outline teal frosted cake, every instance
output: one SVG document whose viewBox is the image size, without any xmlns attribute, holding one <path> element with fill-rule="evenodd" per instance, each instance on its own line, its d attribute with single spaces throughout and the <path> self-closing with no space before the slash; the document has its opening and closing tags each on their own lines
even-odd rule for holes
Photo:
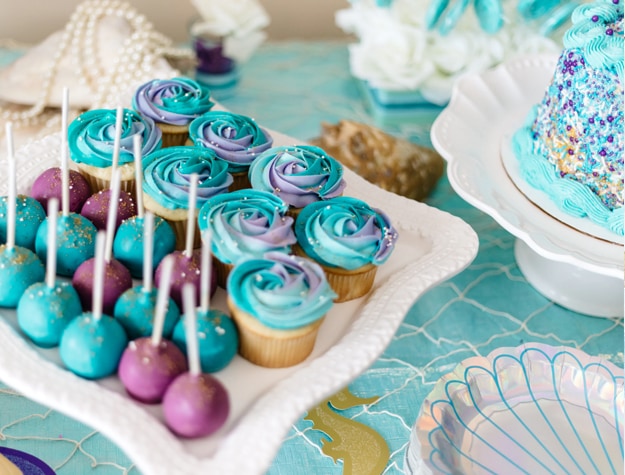
<svg viewBox="0 0 625 475">
<path fill-rule="evenodd" d="M 623 181 L 624 177 L 623 156 L 623 63 L 624 53 L 623 30 L 623 0 L 600 0 L 577 7 L 572 16 L 572 26 L 564 37 L 564 49 L 558 60 L 555 72 L 541 102 L 533 107 L 524 125 L 513 137 L 513 149 L 519 161 L 522 178 L 534 187 L 545 192 L 563 212 L 576 217 L 585 218 L 619 235 L 623 236 Z"/>
</svg>

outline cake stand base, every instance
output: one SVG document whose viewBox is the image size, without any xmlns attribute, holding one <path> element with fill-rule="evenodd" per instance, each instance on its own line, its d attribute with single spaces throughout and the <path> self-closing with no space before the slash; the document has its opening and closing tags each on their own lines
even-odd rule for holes
<svg viewBox="0 0 625 475">
<path fill-rule="evenodd" d="M 531 249 L 524 241 L 517 239 L 515 243 L 515 255 L 518 266 L 529 283 L 539 292 L 556 303 L 566 308 L 582 314 L 599 317 L 624 317 L 624 280 L 593 272 L 570 264 L 549 259 L 542 256 Z"/>
</svg>

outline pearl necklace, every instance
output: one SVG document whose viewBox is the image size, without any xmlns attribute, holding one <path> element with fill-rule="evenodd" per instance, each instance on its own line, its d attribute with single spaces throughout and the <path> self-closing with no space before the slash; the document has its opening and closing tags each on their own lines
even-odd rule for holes
<svg viewBox="0 0 625 475">
<path fill-rule="evenodd" d="M 44 75 L 43 86 L 35 103 L 28 109 L 19 111 L 0 108 L 0 118 L 14 122 L 14 127 L 37 125 L 46 121 L 50 125 L 50 114 L 44 113 L 63 57 L 69 53 L 81 84 L 86 84 L 93 92 L 92 108 L 116 107 L 121 94 L 129 89 L 129 85 L 150 79 L 148 76 L 156 59 L 160 57 L 189 60 L 193 58 L 193 53 L 189 50 L 174 48 L 170 39 L 155 31 L 152 24 L 127 3 L 119 0 L 88 0 L 79 4 L 66 25 L 58 48 L 53 57 L 52 64 Z M 96 61 L 96 36 L 98 20 L 108 16 L 115 16 L 126 20 L 133 31 L 124 42 L 110 69 L 103 68 Z"/>
</svg>

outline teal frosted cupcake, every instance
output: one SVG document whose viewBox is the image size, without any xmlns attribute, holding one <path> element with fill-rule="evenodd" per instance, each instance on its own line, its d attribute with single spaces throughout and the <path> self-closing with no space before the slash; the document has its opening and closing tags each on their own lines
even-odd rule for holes
<svg viewBox="0 0 625 475">
<path fill-rule="evenodd" d="M 74 119 L 68 126 L 68 141 L 70 158 L 74 161 L 84 177 L 89 183 L 93 193 L 110 189 L 114 144 L 116 116 L 117 111 L 113 109 L 95 109 L 83 113 Z M 123 115 L 119 159 L 119 167 L 121 171 L 121 184 L 120 189 L 129 193 L 134 197 L 135 189 L 135 171 L 133 151 L 134 136 L 140 136 L 142 145 L 142 157 L 161 147 L 162 139 L 161 131 L 155 125 L 152 119 L 142 116 L 137 112 L 124 108 Z"/>
<path fill-rule="evenodd" d="M 290 206 L 290 212 L 294 217 L 305 206 L 311 203 L 329 199 L 342 195 L 346 185 L 343 175 L 343 168 L 341 164 L 319 147 L 304 145 L 272 147 L 258 156 L 251 165 L 249 171 L 249 178 L 253 189 L 268 191 L 278 196 Z"/>
<path fill-rule="evenodd" d="M 194 120 L 189 127 L 189 139 L 196 146 L 213 149 L 217 156 L 228 164 L 229 170 L 235 180 L 232 191 L 250 187 L 248 176 L 249 168 L 258 155 L 271 147 L 273 143 L 273 139 L 267 131 L 259 126 L 254 120 L 249 117 L 225 111 L 211 111 Z"/>
<path fill-rule="evenodd" d="M 360 297 L 368 293 L 372 287 L 378 266 L 386 262 L 394 249 L 398 234 L 386 214 L 379 210 L 371 207 L 363 201 L 350 197 L 338 197 L 331 200 L 313 203 L 303 208 L 296 220 L 295 228 L 298 244 L 294 249 L 295 253 L 307 256 L 321 265 L 326 273 L 329 283 L 338 295 L 336 302 L 342 302 Z"/>
<path fill-rule="evenodd" d="M 296 241 L 293 229 L 293 218 L 285 215 L 288 207 L 281 199 L 271 193 L 249 189 L 245 189 L 220 195 L 206 201 L 200 210 L 198 221 L 200 231 L 210 230 L 212 234 L 211 249 L 214 258 L 218 284 L 225 288 L 228 273 L 236 263 L 245 258 L 262 257 L 266 252 L 275 251 L 290 253 L 291 247 Z"/>
<path fill-rule="evenodd" d="M 229 276 L 227 285 L 228 295 L 228 305 L 239 330 L 240 338 L 239 354 L 253 363 L 267 367 L 282 367 L 291 366 L 304 360 L 313 350 L 319 328 L 326 314 L 332 307 L 336 295 L 329 285 L 321 267 L 310 260 L 277 252 L 269 252 L 263 258 L 243 260 L 236 265 Z"/>
<path fill-rule="evenodd" d="M 138 87 L 132 99 L 132 107 L 143 116 L 153 120 L 162 133 L 163 147 L 185 145 L 188 138 L 188 131 L 190 122 L 199 116 L 209 111 L 213 106 L 210 95 L 210 90 L 189 77 L 176 77 L 169 79 L 154 79 L 147 82 Z"/>
<path fill-rule="evenodd" d="M 181 250 L 185 247 L 191 175 L 196 173 L 199 177 L 196 201 L 196 209 L 200 209 L 205 202 L 219 194 L 226 193 L 233 180 L 227 169 L 227 165 L 221 161 L 216 159 L 213 150 L 184 146 L 176 146 L 157 150 L 143 159 L 143 195 L 145 208 L 168 221 L 176 236 L 176 249 Z M 196 248 L 199 243 L 199 232 L 196 236 Z"/>
</svg>

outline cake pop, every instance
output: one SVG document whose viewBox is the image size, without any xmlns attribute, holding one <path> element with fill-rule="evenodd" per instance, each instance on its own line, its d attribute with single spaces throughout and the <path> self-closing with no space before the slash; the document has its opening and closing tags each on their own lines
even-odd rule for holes
<svg viewBox="0 0 625 475">
<path fill-rule="evenodd" d="M 109 208 L 107 224 L 105 253 L 104 258 L 104 268 L 103 311 L 108 315 L 112 315 L 116 301 L 124 292 L 132 287 L 132 278 L 129 271 L 117 260 L 112 258 L 112 244 L 116 221 L 117 207 L 114 205 Z M 93 286 L 93 279 L 96 260 L 92 258 L 82 263 L 76 270 L 72 278 L 72 283 L 79 295 L 84 309 L 92 309 Z M 112 191 L 111 195 L 112 203 L 117 203 L 120 184 L 120 171 L 116 170 L 113 175 L 112 182 Z"/>
<path fill-rule="evenodd" d="M 16 205 L 16 245 L 22 247 L 27 248 L 32 251 L 35 251 L 35 243 L 37 230 L 45 218 L 45 213 L 40 203 L 31 197 L 23 195 L 18 195 Z M 0 242 L 6 243 L 7 225 L 7 204 L 8 196 L 0 198 Z"/>
<path fill-rule="evenodd" d="M 211 263 L 211 237 L 210 232 L 205 232 L 202 237 L 201 278 L 201 303 L 197 313 L 197 336 L 199 348 L 199 355 L 202 371 L 208 373 L 216 372 L 226 367 L 236 355 L 239 342 L 237 329 L 230 317 L 221 311 L 215 309 L 211 310 L 210 305 L 209 279 Z M 183 316 L 175 326 L 173 334 L 173 342 L 183 351 L 187 352 L 187 346 L 185 336 L 184 322 L 187 317 Z"/>
<path fill-rule="evenodd" d="M 56 262 L 58 275 L 71 277 L 80 264 L 94 256 L 95 248 L 95 238 L 97 230 L 89 220 L 71 210 L 70 195 L 70 173 L 68 161 L 67 134 L 67 116 L 69 96 L 65 87 L 62 102 L 61 165 L 61 201 L 62 213 L 57 220 L 56 239 L 57 249 Z M 42 260 L 47 260 L 48 222 L 45 218 L 37 231 L 35 246 L 37 254 Z"/>
<path fill-rule="evenodd" d="M 108 212 L 112 199 L 112 182 L 111 187 L 107 190 L 101 190 L 90 196 L 83 205 L 81 211 L 81 215 L 92 221 L 98 230 L 106 229 L 108 221 Z M 116 230 L 124 220 L 136 215 L 136 206 L 132 195 L 124 190 L 120 190 L 116 200 L 117 205 Z M 116 113 L 116 117 L 111 176 L 114 176 L 118 168 L 123 116 L 123 107 L 118 107 Z"/>
<path fill-rule="evenodd" d="M 186 326 L 189 371 L 181 374 L 168 386 L 163 398 L 163 409 L 165 421 L 170 430 L 182 437 L 193 438 L 205 436 L 213 433 L 222 427 L 228 418 L 230 407 L 229 397 L 227 391 L 220 381 L 209 374 L 201 372 L 197 339 L 195 307 L 195 290 L 192 284 L 185 284 L 183 290 L 184 308 Z"/>
<path fill-rule="evenodd" d="M 120 361 L 118 372 L 121 381 L 127 391 L 133 398 L 146 403 L 157 403 L 161 401 L 166 389 L 176 376 L 188 370 L 186 358 L 180 349 L 171 341 L 163 338 L 163 332 L 164 324 L 167 318 L 168 306 L 175 305 L 169 296 L 169 286 L 173 261 L 171 256 L 167 256 L 163 262 L 164 268 L 163 285 L 158 289 L 158 293 L 151 337 L 146 336 L 131 341 L 124 352 Z"/>
<path fill-rule="evenodd" d="M 63 331 L 71 320 L 82 313 L 81 303 L 78 295 L 72 285 L 68 282 L 56 280 L 56 224 L 58 212 L 58 201 L 55 197 L 48 200 L 48 248 L 52 251 L 47 253 L 46 272 L 45 282 L 37 282 L 28 287 L 18 302 L 17 311 L 17 321 L 22 331 L 36 344 L 42 347 L 52 347 L 58 345 Z"/>
<path fill-rule="evenodd" d="M 201 256 L 201 252 L 193 249 L 195 234 L 195 226 L 196 222 L 195 215 L 198 178 L 198 174 L 192 174 L 190 182 L 188 214 L 188 223 L 186 233 L 186 242 L 185 249 L 181 251 L 175 251 L 170 254 L 174 257 L 174 269 L 172 275 L 172 279 L 171 296 L 180 308 L 182 305 L 182 300 L 181 289 L 185 283 L 192 283 L 196 289 L 196 300 L 199 300 L 200 292 Z M 162 272 L 159 265 L 156 270 L 155 275 L 155 282 L 157 287 L 159 286 Z M 213 274 L 211 280 L 211 295 L 216 291 L 216 276 L 212 270 Z"/>
<path fill-rule="evenodd" d="M 128 341 L 127 337 L 122 326 L 112 317 L 103 313 L 104 277 L 106 238 L 106 232 L 99 232 L 96 239 L 96 246 L 95 269 L 93 273 L 93 307 L 91 312 L 85 312 L 73 319 L 66 327 L 61 337 L 59 348 L 60 357 L 65 366 L 77 375 L 91 379 L 96 379 L 113 374 L 117 369 L 119 361 Z"/>
<path fill-rule="evenodd" d="M 143 270 L 143 247 L 144 211 L 142 190 L 143 174 L 141 152 L 141 137 L 136 135 L 133 143 L 134 149 L 135 176 L 137 193 L 136 198 L 137 215 L 123 221 L 117 231 L 113 246 L 114 257 L 124 264 L 130 271 L 131 275 L 136 278 L 141 278 Z M 175 250 L 176 238 L 174 232 L 168 222 L 160 217 L 154 216 L 154 240 L 152 262 L 154 267 L 158 266 L 164 257 Z"/>
<path fill-rule="evenodd" d="M 30 195 L 36 200 L 45 208 L 49 199 L 55 198 L 61 201 L 63 192 L 62 175 L 62 171 L 61 167 L 53 167 L 47 169 L 36 178 L 32 185 Z M 69 208 L 70 212 L 79 213 L 83 205 L 92 194 L 90 186 L 86 179 L 77 170 L 69 170 Z"/>
<path fill-rule="evenodd" d="M 154 216 L 152 213 L 147 213 L 144 219 L 144 237 L 143 241 L 144 253 L 143 285 L 137 285 L 125 291 L 116 302 L 114 309 L 114 316 L 124 327 L 129 338 L 133 339 L 148 336 L 153 332 L 153 320 L 157 298 L 157 291 L 152 284 L 152 260 Z M 168 296 L 169 301 L 163 324 L 162 332 L 167 339 L 171 336 L 174 326 L 179 318 L 179 309 L 173 300 Z M 169 296 L 170 283 L 167 281 L 167 295 Z M 165 284 L 161 282 L 160 290 Z"/>
<path fill-rule="evenodd" d="M 16 189 L 15 160 L 13 147 L 12 124 L 7 122 L 6 129 L 8 156 L 9 191 L 7 202 L 7 237 L 6 244 L 0 246 L 0 307 L 15 308 L 21 296 L 29 286 L 44 279 L 44 267 L 37 255 L 27 248 L 16 245 L 16 200 L 17 194 Z"/>
</svg>

